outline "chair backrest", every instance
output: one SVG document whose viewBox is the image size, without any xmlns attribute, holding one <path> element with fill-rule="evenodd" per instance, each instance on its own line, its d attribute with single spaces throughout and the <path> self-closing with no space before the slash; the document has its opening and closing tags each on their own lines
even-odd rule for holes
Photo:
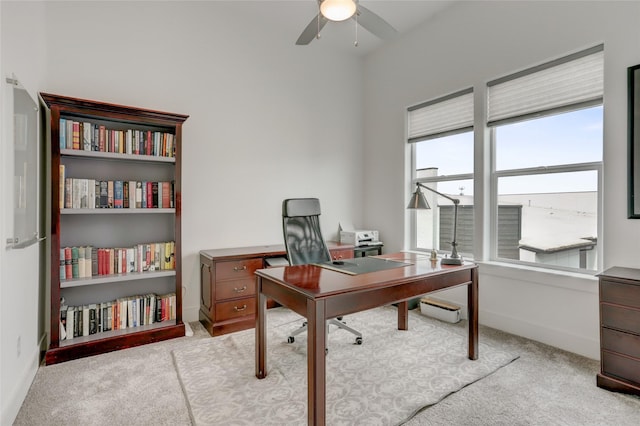
<svg viewBox="0 0 640 426">
<path fill-rule="evenodd" d="M 321 232 L 320 225 L 319 216 L 321 212 L 320 207 L 320 201 L 316 198 L 284 199 L 282 206 L 283 228 L 285 245 L 289 262 L 292 265 L 297 265 L 330 261 L 331 257 Z"/>
</svg>

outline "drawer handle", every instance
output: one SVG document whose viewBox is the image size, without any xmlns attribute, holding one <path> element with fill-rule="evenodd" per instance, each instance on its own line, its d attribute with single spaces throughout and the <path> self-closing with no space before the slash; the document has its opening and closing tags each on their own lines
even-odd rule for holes
<svg viewBox="0 0 640 426">
<path fill-rule="evenodd" d="M 246 265 L 245 265 L 241 267 L 236 266 L 235 268 L 234 266 L 234 271 L 238 272 L 243 271 L 247 269 Z"/>
<path fill-rule="evenodd" d="M 247 286 L 243 286 L 242 288 L 234 288 L 234 292 L 239 293 L 243 292 L 243 291 L 247 290 Z"/>
<path fill-rule="evenodd" d="M 242 307 L 234 306 L 234 311 L 239 312 L 246 310 L 247 306 L 245 303 Z"/>
</svg>

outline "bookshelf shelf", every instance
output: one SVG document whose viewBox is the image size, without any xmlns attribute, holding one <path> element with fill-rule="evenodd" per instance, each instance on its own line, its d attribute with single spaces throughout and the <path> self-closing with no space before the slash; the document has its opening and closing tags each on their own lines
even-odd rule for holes
<svg viewBox="0 0 640 426">
<path fill-rule="evenodd" d="M 134 272 L 124 274 L 120 274 L 100 276 L 96 276 L 88 278 L 79 278 L 64 280 L 60 280 L 60 288 L 69 288 L 112 283 L 133 281 L 137 280 L 152 279 L 163 277 L 175 276 L 175 270 L 162 270 L 164 271 L 140 272 L 142 273 Z"/>
<path fill-rule="evenodd" d="M 182 125 L 189 116 L 43 93 L 39 94 L 45 117 L 47 142 L 48 233 L 50 304 L 49 347 L 45 356 L 46 365 L 177 337 L 185 335 L 182 318 L 181 211 L 181 166 Z M 144 200 L 136 198 L 142 185 Z"/>
<path fill-rule="evenodd" d="M 140 214 L 175 214 L 175 209 L 171 208 L 105 208 L 86 208 L 74 209 L 64 208 L 66 209 L 60 209 L 60 215 L 117 215 Z"/>
<path fill-rule="evenodd" d="M 141 162 L 164 163 L 174 164 L 176 160 L 175 157 L 169 157 L 134 154 L 115 153 L 90 151 L 70 149 L 60 149 L 60 155 L 72 157 L 83 157 L 106 160 L 129 161 Z"/>
</svg>

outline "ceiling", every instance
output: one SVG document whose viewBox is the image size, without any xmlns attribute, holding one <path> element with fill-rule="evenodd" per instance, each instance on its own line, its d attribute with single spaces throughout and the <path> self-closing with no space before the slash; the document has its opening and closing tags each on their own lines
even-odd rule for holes
<svg viewBox="0 0 640 426">
<path fill-rule="evenodd" d="M 399 35 L 405 34 L 420 24 L 428 20 L 440 11 L 454 4 L 458 0 L 359 0 L 361 4 L 384 19 L 396 29 Z M 279 30 L 285 32 L 293 45 L 302 31 L 318 13 L 318 5 L 316 0 L 299 0 L 279 1 L 264 0 L 245 3 L 271 25 L 277 26 Z M 295 46 L 300 49 L 326 49 L 343 50 L 358 55 L 365 55 L 385 43 L 359 25 L 357 31 L 358 47 L 353 46 L 356 39 L 356 26 L 354 20 L 350 19 L 342 22 L 330 22 L 321 30 L 321 39 L 314 39 L 308 46 Z"/>
</svg>

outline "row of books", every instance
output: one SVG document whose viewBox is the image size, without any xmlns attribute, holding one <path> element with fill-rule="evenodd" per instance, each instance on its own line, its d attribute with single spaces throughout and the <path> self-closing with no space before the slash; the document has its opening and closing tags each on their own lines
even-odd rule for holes
<svg viewBox="0 0 640 426">
<path fill-rule="evenodd" d="M 171 133 L 147 130 L 141 130 L 131 129 L 125 130 L 107 129 L 104 125 L 88 122 L 76 121 L 70 118 L 60 118 L 59 135 L 60 149 L 67 149 L 127 154 L 175 157 L 175 136 Z"/>
<path fill-rule="evenodd" d="M 146 181 L 124 180 L 101 180 L 85 178 L 71 178 L 65 177 L 66 171 L 65 165 L 60 165 L 60 189 L 59 202 L 60 208 L 87 209 L 102 208 L 174 208 L 174 181 Z"/>
<path fill-rule="evenodd" d="M 67 306 L 61 303 L 60 314 L 60 341 L 67 340 L 82 336 L 87 336 L 108 331 L 137 327 L 176 319 L 176 297 L 175 293 L 160 295 L 150 294 L 121 298 L 108 302 L 77 306 Z"/>
<path fill-rule="evenodd" d="M 88 278 L 96 276 L 167 270 L 175 270 L 175 241 L 144 243 L 132 247 L 122 248 L 95 248 L 91 246 L 83 246 L 65 247 L 60 249 L 60 280 L 79 278 Z"/>
</svg>

